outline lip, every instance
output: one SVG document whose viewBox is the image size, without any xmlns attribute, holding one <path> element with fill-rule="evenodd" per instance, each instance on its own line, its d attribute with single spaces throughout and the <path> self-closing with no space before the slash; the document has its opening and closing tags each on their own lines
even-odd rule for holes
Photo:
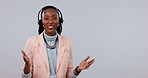
<svg viewBox="0 0 148 78">
<path fill-rule="evenodd" d="M 54 26 L 46 26 L 50 29 L 54 28 Z"/>
</svg>

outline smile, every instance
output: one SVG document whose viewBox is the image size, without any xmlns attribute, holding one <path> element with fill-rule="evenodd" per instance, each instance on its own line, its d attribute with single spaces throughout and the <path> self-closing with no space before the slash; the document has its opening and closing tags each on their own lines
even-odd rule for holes
<svg viewBox="0 0 148 78">
<path fill-rule="evenodd" d="M 54 26 L 46 26 L 51 29 L 52 28 L 54 28 Z"/>
</svg>

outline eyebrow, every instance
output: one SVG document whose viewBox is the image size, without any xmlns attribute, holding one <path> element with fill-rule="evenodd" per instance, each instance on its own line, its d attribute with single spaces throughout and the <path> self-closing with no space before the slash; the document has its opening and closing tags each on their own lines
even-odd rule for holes
<svg viewBox="0 0 148 78">
<path fill-rule="evenodd" d="M 56 17 L 54 16 L 58 17 L 58 14 L 53 14 L 52 17 Z M 42 16 L 49 17 L 49 15 L 45 15 L 45 14 Z"/>
</svg>

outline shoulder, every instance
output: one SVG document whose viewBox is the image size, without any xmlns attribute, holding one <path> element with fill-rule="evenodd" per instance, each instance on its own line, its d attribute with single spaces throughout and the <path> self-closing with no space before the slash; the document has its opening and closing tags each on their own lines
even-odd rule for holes
<svg viewBox="0 0 148 78">
<path fill-rule="evenodd" d="M 71 44 L 71 39 L 68 37 L 59 35 L 60 39 L 65 42 L 70 42 Z"/>
<path fill-rule="evenodd" d="M 38 43 L 38 41 L 42 38 L 42 34 L 40 35 L 36 35 L 28 38 L 26 43 L 30 45 L 36 45 L 34 44 Z"/>
<path fill-rule="evenodd" d="M 72 46 L 72 42 L 71 39 L 65 36 L 59 36 L 59 44 L 62 45 L 64 44 L 67 48 L 67 49 L 71 50 Z"/>
<path fill-rule="evenodd" d="M 36 35 L 36 36 L 29 37 L 26 42 L 25 49 L 24 50 L 28 55 L 32 54 L 32 51 L 35 46 L 36 46 L 39 36 L 40 35 Z"/>
<path fill-rule="evenodd" d="M 36 36 L 29 37 L 28 40 L 29 41 L 34 42 L 38 40 L 40 35 L 36 35 Z"/>
</svg>

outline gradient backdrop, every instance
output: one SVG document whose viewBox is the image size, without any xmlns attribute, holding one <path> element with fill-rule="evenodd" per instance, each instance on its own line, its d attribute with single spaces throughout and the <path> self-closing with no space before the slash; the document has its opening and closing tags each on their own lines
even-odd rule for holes
<svg viewBox="0 0 148 78">
<path fill-rule="evenodd" d="M 91 57 L 96 59 L 94 64 L 90 68 L 90 69 L 81 73 L 78 78 L 148 78 L 148 0 L 0 0 L 0 78 L 21 78 L 23 60 L 20 50 L 24 48 L 27 38 L 32 36 L 37 35 L 37 31 L 38 27 L 37 22 L 37 13 L 43 6 L 48 5 L 53 5 L 57 7 L 62 11 L 64 18 L 63 31 L 62 35 L 66 36 L 72 39 L 73 45 L 73 49 L 74 67 L 76 67 L 86 56 L 90 55 Z"/>
</svg>

